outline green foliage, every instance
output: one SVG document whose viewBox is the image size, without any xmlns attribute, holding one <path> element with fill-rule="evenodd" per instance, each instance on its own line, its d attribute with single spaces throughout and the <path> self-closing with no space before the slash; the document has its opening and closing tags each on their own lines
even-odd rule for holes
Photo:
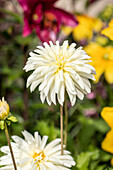
<svg viewBox="0 0 113 170">
<path fill-rule="evenodd" d="M 8 126 L 9 131 L 10 135 L 17 135 L 22 137 L 21 131 L 25 129 L 32 133 L 38 130 L 41 136 L 45 135 L 49 136 L 48 141 L 49 142 L 56 138 L 60 138 L 60 120 L 59 105 L 49 107 L 46 103 L 42 104 L 40 100 L 39 93 L 37 89 L 31 94 L 29 90 L 30 89 L 26 89 L 26 81 L 30 73 L 25 73 L 23 69 L 30 51 L 33 51 L 36 47 L 40 43 L 35 33 L 32 34 L 25 38 L 22 35 L 23 20 L 21 15 L 17 13 L 9 11 L 5 9 L 1 8 L 0 11 L 2 15 L 0 20 L 1 28 L 0 43 L 1 47 L 0 56 L 0 100 L 4 96 L 7 100 L 10 106 L 10 110 L 14 116 L 7 117 L 7 123 L 13 122 L 10 127 Z M 110 161 L 113 155 L 110 154 L 102 150 L 101 144 L 106 134 L 110 129 L 106 122 L 101 118 L 100 114 L 103 107 L 108 106 L 113 106 L 113 85 L 109 85 L 104 79 L 103 74 L 100 80 L 106 93 L 106 97 L 102 97 L 103 93 L 99 88 L 100 84 L 92 84 L 92 90 L 96 95 L 95 99 L 90 100 L 86 98 L 82 101 L 77 99 L 75 106 L 71 107 L 68 99 L 68 117 L 69 118 L 68 129 L 67 149 L 71 152 L 77 164 L 72 170 L 113 170 L 111 166 Z M 105 21 L 109 21 L 113 16 L 113 6 L 109 6 L 98 16 Z M 4 130 L 0 130 L 0 147 L 7 144 L 6 139 L 4 132 Z M 94 115 L 85 115 L 87 109 L 88 111 L 92 108 L 95 109 Z M 113 45 L 113 42 L 112 42 L 106 38 L 104 41 L 103 46 L 109 44 Z M 101 44 L 101 38 L 100 34 L 93 38 L 95 38 L 97 42 Z M 0 129 L 4 129 L 4 122 L 0 120 Z M 70 38 L 70 42 L 73 42 L 72 37 L 66 37 Z"/>
<path fill-rule="evenodd" d="M 11 117 L 10 115 L 7 119 L 11 121 L 12 122 L 17 122 L 17 118 L 11 115 Z"/>
<path fill-rule="evenodd" d="M 102 10 L 102 13 L 100 13 L 99 17 L 104 20 L 106 21 L 110 21 L 110 20 L 113 16 L 113 5 L 111 4 L 107 6 L 106 7 L 103 12 Z"/>
<path fill-rule="evenodd" d="M 2 129 L 3 131 L 4 127 L 4 120 L 1 120 L 0 123 L 0 129 Z"/>
<path fill-rule="evenodd" d="M 88 152 L 83 152 L 85 153 L 80 153 L 82 154 L 78 155 L 77 160 L 77 168 L 80 170 L 88 170 L 88 166 L 92 156 L 94 156 L 92 155 L 96 153 Z"/>
<path fill-rule="evenodd" d="M 57 138 L 60 138 L 60 132 L 59 128 L 55 128 L 54 123 L 52 122 L 48 123 L 47 121 L 42 121 L 44 120 L 37 122 L 36 126 L 35 127 L 40 133 L 41 136 L 45 135 L 49 136 L 48 142 L 49 140 L 49 142 Z"/>
</svg>

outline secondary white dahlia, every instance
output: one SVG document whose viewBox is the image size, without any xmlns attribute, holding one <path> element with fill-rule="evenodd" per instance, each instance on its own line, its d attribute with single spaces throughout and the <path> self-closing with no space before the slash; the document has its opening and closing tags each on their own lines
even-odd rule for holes
<svg viewBox="0 0 113 170">
<path fill-rule="evenodd" d="M 65 91 L 66 90 L 69 96 L 71 103 L 71 105 L 74 105 L 76 101 L 76 96 L 78 96 L 78 98 L 82 100 L 84 98 L 84 94 L 90 93 L 91 86 L 89 81 L 88 79 L 96 80 L 92 74 L 95 74 L 95 68 L 90 65 L 87 63 L 91 62 L 90 58 L 81 47 L 75 49 L 76 44 L 72 43 L 69 47 L 68 42 L 69 41 L 64 41 L 63 45 L 61 46 L 59 45 L 59 41 L 56 41 L 56 45 L 54 45 L 50 40 L 50 45 L 45 42 L 44 44 L 45 48 L 41 46 L 37 46 L 37 49 L 33 51 L 35 52 L 30 52 L 30 56 L 24 68 L 27 71 L 34 70 L 34 71 L 29 77 L 27 81 L 27 87 L 30 86 L 30 88 L 31 92 L 35 90 L 35 89 L 39 84 L 40 97 L 43 104 L 46 98 L 48 104 L 51 105 L 52 101 L 55 105 L 56 103 L 56 94 L 57 96 L 58 101 L 62 106 L 64 101 Z"/>
<path fill-rule="evenodd" d="M 47 140 L 48 138 L 47 136 L 43 136 L 42 141 L 40 135 L 38 135 L 38 131 L 34 133 L 34 137 L 29 133 L 26 131 L 24 131 L 22 132 L 25 138 L 25 140 L 17 136 L 12 136 L 12 139 L 15 141 L 11 143 L 12 145 L 13 150 L 17 167 L 18 170 L 68 170 L 73 166 L 75 165 L 75 161 L 73 159 L 69 154 L 71 153 L 65 149 L 63 152 L 65 154 L 61 155 L 61 145 L 60 143 L 61 139 L 56 139 L 54 140 L 50 143 L 46 145 Z M 0 166 L 5 166 L 0 168 L 2 170 L 14 170 L 10 153 L 9 148 L 8 146 L 3 146 L 2 148 L 1 146 L 1 151 L 7 155 L 0 157 Z"/>
</svg>

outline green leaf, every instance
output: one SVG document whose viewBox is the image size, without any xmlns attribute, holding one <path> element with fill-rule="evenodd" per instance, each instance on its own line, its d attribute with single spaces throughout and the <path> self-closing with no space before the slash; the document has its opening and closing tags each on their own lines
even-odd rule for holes
<svg viewBox="0 0 113 170">
<path fill-rule="evenodd" d="M 90 161 L 90 159 L 92 155 L 92 153 L 91 152 L 87 152 L 85 153 L 81 153 L 77 158 L 77 166 L 79 169 L 80 170 L 88 170 L 88 166 Z"/>
<path fill-rule="evenodd" d="M 35 128 L 38 129 L 39 133 L 40 131 L 41 136 L 45 135 L 49 136 L 48 142 L 49 141 L 51 141 L 58 137 L 60 137 L 60 130 L 57 128 L 55 128 L 53 123 L 51 123 L 53 122 L 49 123 L 45 121 L 39 121 L 36 126 Z"/>
<path fill-rule="evenodd" d="M 106 122 L 102 119 L 97 119 L 94 124 L 95 127 L 99 132 L 103 133 L 107 133 L 110 129 L 110 128 Z"/>
<path fill-rule="evenodd" d="M 29 45 L 32 41 L 32 36 L 30 35 L 26 37 L 22 37 L 22 35 L 18 35 L 15 37 L 15 41 L 19 44 L 22 45 L 26 46 L 24 45 Z"/>
<path fill-rule="evenodd" d="M 9 127 L 11 123 L 11 121 L 7 120 L 6 121 L 8 125 Z"/>
<path fill-rule="evenodd" d="M 13 122 L 17 122 L 18 121 L 16 117 L 12 116 L 8 117 L 7 119 Z"/>
<path fill-rule="evenodd" d="M 98 170 L 109 170 L 109 168 L 104 168 L 107 166 L 105 165 L 101 165 L 103 166 L 99 166 L 95 169 Z"/>
<path fill-rule="evenodd" d="M 22 20 L 22 19 L 21 15 L 19 15 L 10 11 L 0 8 L 0 12 L 7 14 L 12 17 L 13 17 L 13 19 L 17 22 L 21 24 L 23 23 Z"/>
<path fill-rule="evenodd" d="M 4 120 L 1 120 L 0 123 L 0 129 L 2 129 L 3 131 L 4 127 Z"/>
</svg>

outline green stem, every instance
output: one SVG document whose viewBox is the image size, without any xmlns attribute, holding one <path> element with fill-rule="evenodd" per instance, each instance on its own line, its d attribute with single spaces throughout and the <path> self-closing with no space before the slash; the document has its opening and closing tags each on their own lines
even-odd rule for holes
<svg viewBox="0 0 113 170">
<path fill-rule="evenodd" d="M 60 106 L 60 121 L 61 135 L 61 155 L 63 155 L 63 108 L 64 107 Z"/>
<path fill-rule="evenodd" d="M 65 102 L 64 106 L 65 114 L 65 132 L 64 141 L 65 147 L 67 143 L 67 139 L 68 127 L 68 117 L 67 104 L 67 98 L 65 94 Z"/>
<path fill-rule="evenodd" d="M 5 123 L 5 132 L 7 140 L 9 146 L 12 159 L 14 167 L 15 170 L 17 170 L 16 164 L 15 161 L 13 151 L 12 149 L 10 140 L 8 130 L 6 120 Z"/>
</svg>

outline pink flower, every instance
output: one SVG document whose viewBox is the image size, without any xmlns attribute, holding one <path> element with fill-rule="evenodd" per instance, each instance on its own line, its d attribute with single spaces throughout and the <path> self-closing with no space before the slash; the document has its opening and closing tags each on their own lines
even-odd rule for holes
<svg viewBox="0 0 113 170">
<path fill-rule="evenodd" d="M 36 32 L 38 36 L 42 42 L 51 40 L 54 42 L 56 41 L 61 25 L 68 25 L 74 27 L 78 24 L 78 23 L 74 16 L 71 14 L 61 9 L 54 7 L 54 3 L 58 0 L 18 0 L 24 11 L 24 24 L 23 35 L 24 37 L 30 35 L 33 29 L 36 29 Z"/>
<path fill-rule="evenodd" d="M 96 98 L 96 93 L 94 92 L 90 92 L 92 93 L 89 93 L 86 95 L 87 99 L 92 100 Z"/>
</svg>

